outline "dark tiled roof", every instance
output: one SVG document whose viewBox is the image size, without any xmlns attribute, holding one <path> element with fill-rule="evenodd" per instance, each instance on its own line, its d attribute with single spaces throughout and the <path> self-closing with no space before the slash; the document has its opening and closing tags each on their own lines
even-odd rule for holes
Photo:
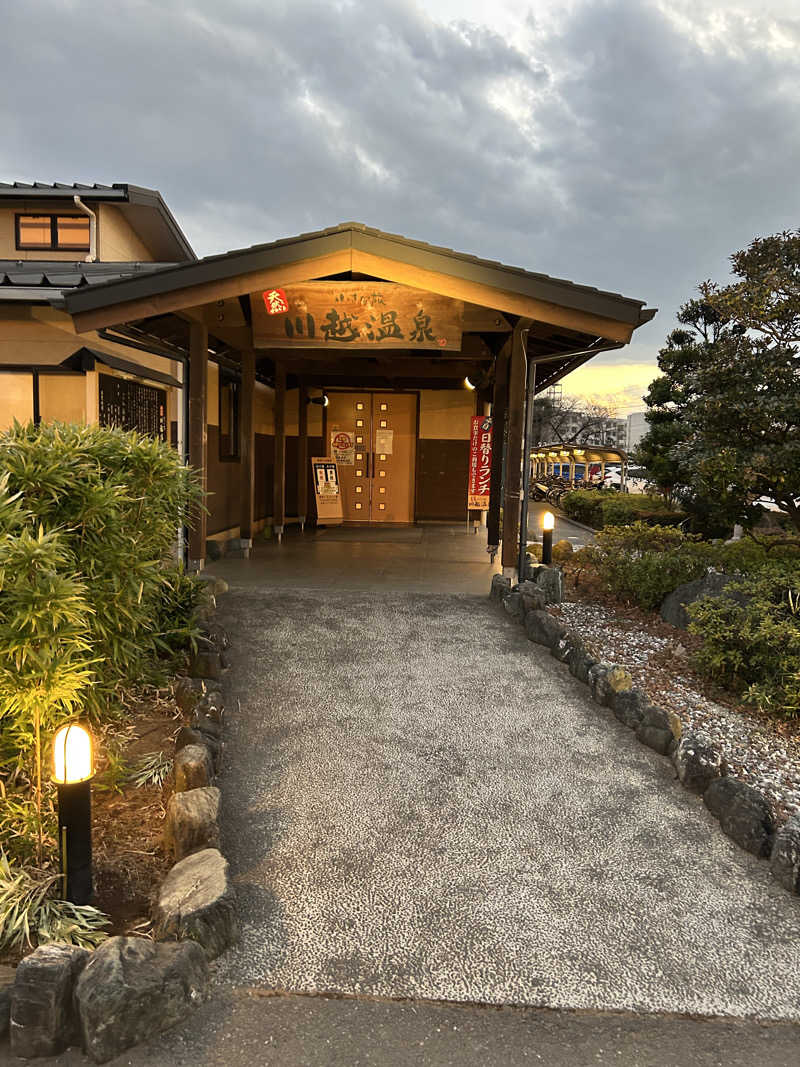
<svg viewBox="0 0 800 1067">
<path fill-rule="evenodd" d="M 43 299 L 60 297 L 64 290 L 72 290 L 87 286 L 134 277 L 174 266 L 170 264 L 147 262 L 82 262 L 29 260 L 31 261 L 0 260 L 0 302 L 3 298 L 3 293 L 16 289 L 39 289 Z"/>
<path fill-rule="evenodd" d="M 28 183 L 16 181 L 10 183 L 0 181 L 0 197 L 37 196 L 44 196 L 52 198 L 87 194 L 91 194 L 94 199 L 100 196 L 105 199 L 127 199 L 128 194 L 126 184 L 116 183 L 112 185 L 76 183 L 48 183 L 38 182 Z"/>
<path fill-rule="evenodd" d="M 621 320 L 637 326 L 653 317 L 655 310 L 645 310 L 643 301 L 535 272 L 382 231 L 357 222 L 345 222 L 333 227 L 206 257 L 195 262 L 177 265 L 143 284 L 125 285 L 131 279 L 120 279 L 119 288 L 100 286 L 85 298 L 77 294 L 69 309 L 72 313 L 163 292 L 172 292 L 197 284 L 213 281 L 349 247 L 384 255 L 427 269 L 438 270 L 466 279 Z"/>
</svg>

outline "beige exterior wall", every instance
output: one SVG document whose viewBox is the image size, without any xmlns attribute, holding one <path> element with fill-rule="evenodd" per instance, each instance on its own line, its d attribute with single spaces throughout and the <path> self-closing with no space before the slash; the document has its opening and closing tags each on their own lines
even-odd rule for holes
<svg viewBox="0 0 800 1067">
<path fill-rule="evenodd" d="M 153 261 L 154 257 L 149 249 L 137 235 L 118 207 L 108 204 L 100 204 L 98 208 L 98 258 L 105 262 L 146 262 Z"/>
<path fill-rule="evenodd" d="M 72 375 L 54 375 L 40 374 L 39 381 L 40 414 L 43 422 L 59 421 L 69 423 L 85 423 L 86 403 L 86 382 L 84 374 Z"/>
<path fill-rule="evenodd" d="M 35 201 L 19 201 L 12 205 L 0 207 L 0 259 L 31 261 L 39 260 L 76 262 L 85 260 L 87 252 L 75 250 L 62 251 L 46 250 L 20 250 L 16 248 L 15 215 L 20 214 L 38 215 L 51 214 L 82 214 L 71 201 L 58 201 L 46 202 Z M 134 262 L 153 261 L 155 257 L 133 229 L 119 208 L 110 204 L 94 204 L 90 201 L 84 201 L 97 217 L 97 252 L 99 261 L 114 262 Z"/>
<path fill-rule="evenodd" d="M 460 390 L 422 390 L 420 394 L 420 416 L 419 439 L 438 440 L 470 440 L 471 416 L 475 414 L 475 392 L 465 388 Z"/>
<path fill-rule="evenodd" d="M 33 392 L 32 373 L 0 373 L 0 430 L 4 430 L 11 426 L 15 418 L 21 422 L 29 422 L 33 416 Z"/>
</svg>

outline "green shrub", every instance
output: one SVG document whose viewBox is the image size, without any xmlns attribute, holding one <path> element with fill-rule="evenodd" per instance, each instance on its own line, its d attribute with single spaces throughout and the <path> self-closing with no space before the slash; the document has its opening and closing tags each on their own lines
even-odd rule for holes
<svg viewBox="0 0 800 1067">
<path fill-rule="evenodd" d="M 690 632 L 703 637 L 703 644 L 696 656 L 698 667 L 720 681 L 743 690 L 745 699 L 764 709 L 792 716 L 800 713 L 800 562 L 786 559 L 764 563 L 752 573 L 733 578 L 721 596 L 709 597 L 690 606 Z"/>
<path fill-rule="evenodd" d="M 669 509 L 661 497 L 645 494 L 628 494 L 610 490 L 572 490 L 562 498 L 562 508 L 569 517 L 599 530 L 606 527 L 628 525 L 636 521 L 662 525 L 678 525 L 686 518 L 683 512 Z"/>
<path fill-rule="evenodd" d="M 184 580 L 176 577 L 174 562 L 170 562 L 177 531 L 198 496 L 198 482 L 171 447 L 159 441 L 111 428 L 55 424 L 37 426 L 17 424 L 0 436 L 0 469 L 6 472 L 10 494 L 19 494 L 25 510 L 24 523 L 32 532 L 43 526 L 47 536 L 56 536 L 64 557 L 57 567 L 59 576 L 74 575 L 81 582 L 89 613 L 89 637 L 95 664 L 95 683 L 84 697 L 94 716 L 102 715 L 108 698 L 118 686 L 145 675 L 158 654 L 174 645 L 177 605 L 189 600 Z"/>
<path fill-rule="evenodd" d="M 599 532 L 594 543 L 581 551 L 581 562 L 586 563 L 597 573 L 609 591 L 646 609 L 657 608 L 665 596 L 679 585 L 701 577 L 713 560 L 713 546 L 684 535 L 680 530 L 665 526 L 650 526 L 641 521 L 627 526 L 612 526 Z"/>
</svg>

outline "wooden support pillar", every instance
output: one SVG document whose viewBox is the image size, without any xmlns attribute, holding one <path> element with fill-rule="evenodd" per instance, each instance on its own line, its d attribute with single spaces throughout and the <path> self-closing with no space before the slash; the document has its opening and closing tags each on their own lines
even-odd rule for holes
<svg viewBox="0 0 800 1067">
<path fill-rule="evenodd" d="M 512 347 L 510 355 L 508 383 L 508 426 L 504 480 L 503 505 L 502 564 L 504 570 L 517 567 L 519 551 L 519 528 L 521 496 L 522 456 L 526 383 L 526 361 L 523 349 L 523 336 L 518 324 L 512 335 Z"/>
<path fill-rule="evenodd" d="M 202 487 L 202 504 L 206 504 L 207 486 L 207 393 L 208 353 L 208 331 L 203 323 L 191 321 L 189 330 L 189 464 L 199 473 Z M 191 527 L 189 541 L 189 569 L 202 570 L 205 560 L 207 529 L 207 515 L 204 507 L 196 509 L 191 518 Z"/>
<path fill-rule="evenodd" d="M 301 380 L 298 391 L 298 432 L 297 507 L 301 532 L 305 528 L 308 490 L 308 393 L 305 385 Z"/>
<path fill-rule="evenodd" d="M 500 545 L 500 517 L 502 502 L 502 487 L 505 427 L 508 399 L 508 372 L 511 347 L 511 338 L 509 338 L 496 356 L 494 385 L 492 398 L 493 440 L 489 509 L 487 515 L 487 547 L 493 562 Z"/>
<path fill-rule="evenodd" d="M 285 365 L 276 361 L 275 366 L 275 402 L 274 419 L 275 425 L 273 487 L 273 528 L 280 544 L 284 531 L 285 519 L 286 450 L 285 445 L 285 416 L 286 372 Z"/>
<path fill-rule="evenodd" d="M 251 349 L 244 349 L 241 354 L 241 393 L 240 416 L 241 495 L 240 534 L 242 552 L 245 558 L 249 557 L 252 547 L 255 501 L 255 352 Z"/>
</svg>

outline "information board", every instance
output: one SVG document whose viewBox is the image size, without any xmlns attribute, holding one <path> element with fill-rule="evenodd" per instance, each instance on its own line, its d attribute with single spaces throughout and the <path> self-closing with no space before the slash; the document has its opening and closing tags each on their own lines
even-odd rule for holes
<svg viewBox="0 0 800 1067">
<path fill-rule="evenodd" d="M 318 524 L 327 525 L 340 525 L 343 520 L 342 503 L 338 469 L 336 462 L 332 457 L 313 457 L 311 461 Z"/>
<path fill-rule="evenodd" d="M 101 426 L 112 426 L 156 437 L 163 441 L 167 441 L 167 395 L 166 390 L 134 381 L 99 373 L 99 422 Z"/>
<path fill-rule="evenodd" d="M 469 479 L 468 480 L 468 509 L 488 510 L 489 504 L 491 474 L 493 421 L 491 416 L 473 416 L 471 422 Z"/>
</svg>

